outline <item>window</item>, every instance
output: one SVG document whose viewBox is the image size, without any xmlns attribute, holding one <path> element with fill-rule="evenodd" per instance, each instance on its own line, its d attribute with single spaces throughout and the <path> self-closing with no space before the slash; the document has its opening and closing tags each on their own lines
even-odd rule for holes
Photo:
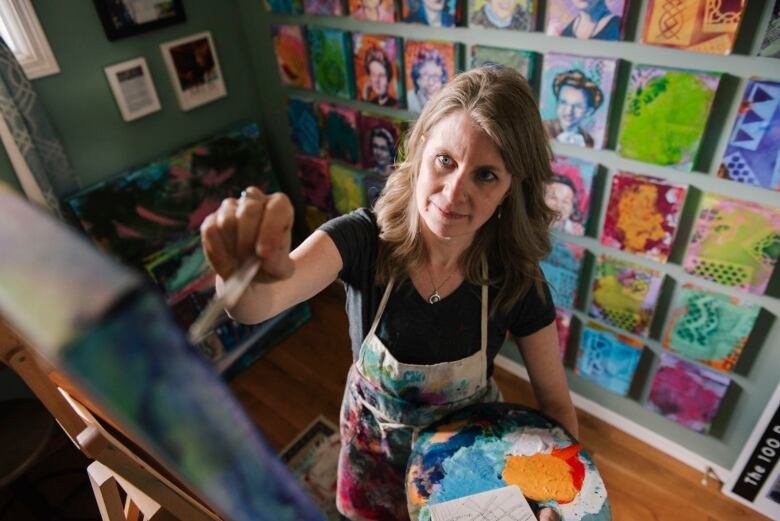
<svg viewBox="0 0 780 521">
<path fill-rule="evenodd" d="M 30 0 L 0 0 L 0 35 L 14 53 L 30 80 L 58 73 L 59 67 L 49 45 Z"/>
</svg>

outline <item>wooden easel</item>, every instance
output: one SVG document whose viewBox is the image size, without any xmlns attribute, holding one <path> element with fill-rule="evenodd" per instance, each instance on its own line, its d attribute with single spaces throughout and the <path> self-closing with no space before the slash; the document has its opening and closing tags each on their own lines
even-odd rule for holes
<svg viewBox="0 0 780 521">
<path fill-rule="evenodd" d="M 103 521 L 165 521 L 169 520 L 198 521 L 221 520 L 219 516 L 166 473 L 164 467 L 136 448 L 130 436 L 103 420 L 97 407 L 79 398 L 78 390 L 69 385 L 67 379 L 50 368 L 18 334 L 2 321 L 0 316 L 0 361 L 15 371 L 50 412 L 77 448 L 94 461 L 88 466 L 87 471 Z"/>
</svg>

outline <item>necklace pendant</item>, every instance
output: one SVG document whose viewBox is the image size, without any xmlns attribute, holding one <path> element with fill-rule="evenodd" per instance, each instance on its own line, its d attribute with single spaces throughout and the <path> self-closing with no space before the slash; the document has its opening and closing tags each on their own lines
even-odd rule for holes
<svg viewBox="0 0 780 521">
<path fill-rule="evenodd" d="M 438 303 L 441 299 L 440 294 L 439 296 L 438 291 L 435 291 L 429 296 L 428 301 L 431 305 L 432 304 Z"/>
</svg>

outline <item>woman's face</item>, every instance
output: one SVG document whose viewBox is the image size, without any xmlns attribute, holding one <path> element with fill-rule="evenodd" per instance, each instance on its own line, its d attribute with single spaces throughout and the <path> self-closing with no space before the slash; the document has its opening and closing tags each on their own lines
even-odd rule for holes
<svg viewBox="0 0 780 521">
<path fill-rule="evenodd" d="M 441 238 L 472 238 L 477 231 L 493 214 L 509 192 L 512 180 L 499 151 L 493 142 L 475 122 L 463 111 L 450 114 L 433 127 L 425 139 L 421 163 L 415 187 L 415 203 L 423 226 Z"/>
<path fill-rule="evenodd" d="M 391 144 L 383 136 L 377 135 L 371 139 L 371 150 L 374 161 L 379 166 L 385 166 L 391 164 Z"/>
<path fill-rule="evenodd" d="M 548 184 L 545 188 L 545 202 L 547 206 L 558 213 L 557 221 L 565 222 L 570 219 L 574 209 L 574 194 L 571 188 L 567 184 L 554 182 Z"/>
<path fill-rule="evenodd" d="M 426 9 L 431 12 L 440 12 L 444 10 L 444 6 L 445 0 L 423 0 L 423 3 Z"/>
<path fill-rule="evenodd" d="M 387 72 L 383 64 L 377 61 L 371 61 L 368 66 L 370 84 L 372 89 L 378 96 L 383 97 L 387 95 L 388 83 L 388 79 Z"/>
<path fill-rule="evenodd" d="M 363 0 L 362 5 L 367 9 L 372 9 L 370 10 L 376 9 L 378 8 L 381 2 L 381 0 Z"/>
<path fill-rule="evenodd" d="M 515 10 L 517 4 L 515 0 L 489 0 L 490 5 L 497 16 L 503 20 L 507 20 L 511 18 Z"/>
<path fill-rule="evenodd" d="M 418 91 L 426 100 L 431 98 L 435 94 L 442 88 L 442 76 L 443 72 L 442 67 L 434 61 L 430 60 L 425 62 L 419 71 L 418 82 Z"/>
<path fill-rule="evenodd" d="M 577 129 L 584 118 L 590 115 L 592 111 L 588 97 L 583 89 L 577 88 L 565 84 L 560 90 L 557 102 L 557 115 L 563 129 L 567 131 L 573 131 Z"/>
</svg>

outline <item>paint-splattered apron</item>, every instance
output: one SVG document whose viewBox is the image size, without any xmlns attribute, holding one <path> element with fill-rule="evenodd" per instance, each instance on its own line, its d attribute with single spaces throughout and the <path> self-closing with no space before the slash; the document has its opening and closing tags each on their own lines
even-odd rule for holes
<svg viewBox="0 0 780 521">
<path fill-rule="evenodd" d="M 405 364 L 396 360 L 375 333 L 393 287 L 392 279 L 386 289 L 369 332 L 362 345 L 357 359 L 350 370 L 341 410 L 340 427 L 342 443 L 339 460 L 337 505 L 340 512 L 352 520 L 380 520 L 395 521 L 409 519 L 405 489 L 405 472 L 415 434 L 423 428 L 453 411 L 478 402 L 490 402 L 499 400 L 499 391 L 492 379 L 487 380 L 487 347 L 488 287 L 482 285 L 481 310 L 481 346 L 478 352 L 456 361 L 427 365 Z M 420 340 L 420 349 L 425 349 L 425 338 Z"/>
</svg>

